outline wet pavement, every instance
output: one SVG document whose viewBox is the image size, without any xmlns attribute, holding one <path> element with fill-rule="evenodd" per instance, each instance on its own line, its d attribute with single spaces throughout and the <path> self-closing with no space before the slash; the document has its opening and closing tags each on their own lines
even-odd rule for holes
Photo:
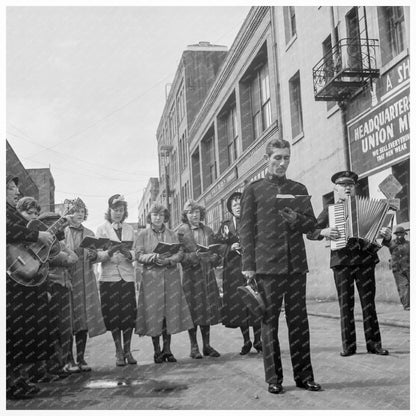
<svg viewBox="0 0 416 416">
<path fill-rule="evenodd" d="M 311 339 L 312 362 L 316 381 L 323 386 L 322 392 L 309 392 L 294 386 L 288 345 L 286 324 L 282 315 L 279 332 L 281 343 L 285 393 L 281 395 L 268 394 L 265 381 L 262 356 L 253 349 L 246 357 L 238 355 L 242 345 L 242 338 L 239 329 L 228 329 L 218 324 L 212 328 L 211 344 L 222 353 L 220 358 L 205 357 L 199 361 L 189 358 L 189 343 L 187 332 L 172 336 L 172 351 L 177 359 L 177 363 L 154 364 L 151 338 L 134 336 L 132 345 L 134 356 L 139 364 L 116 368 L 113 342 L 110 333 L 88 340 L 86 359 L 94 371 L 74 375 L 54 383 L 40 384 L 41 392 L 31 400 L 7 401 L 7 409 L 30 409 L 141 410 L 185 409 L 194 410 L 244 409 L 248 410 L 317 409 L 349 410 L 356 409 L 380 409 L 387 410 L 410 409 L 410 329 L 403 325 L 381 325 L 383 344 L 390 352 L 389 357 L 366 354 L 362 323 L 357 323 L 357 334 L 358 350 L 356 355 L 344 358 L 339 356 L 340 346 L 339 320 L 324 315 L 329 313 L 336 315 L 336 304 L 316 302 L 308 305 Z M 393 305 L 389 315 L 388 308 L 378 305 L 379 316 L 384 314 L 391 317 L 400 305 Z"/>
</svg>

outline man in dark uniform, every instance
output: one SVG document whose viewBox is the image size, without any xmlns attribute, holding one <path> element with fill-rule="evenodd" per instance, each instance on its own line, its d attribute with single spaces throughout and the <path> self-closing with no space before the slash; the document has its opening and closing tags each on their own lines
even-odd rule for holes
<svg viewBox="0 0 416 416">
<path fill-rule="evenodd" d="M 266 310 L 262 323 L 262 338 L 265 379 L 269 385 L 268 392 L 276 394 L 283 392 L 282 384 L 283 375 L 278 334 L 278 322 L 283 299 L 285 303 L 285 312 L 289 333 L 290 350 L 294 376 L 296 386 L 312 391 L 319 391 L 322 387 L 315 382 L 310 357 L 309 327 L 305 301 L 307 262 L 302 234 L 315 229 L 316 220 L 309 200 L 305 212 L 300 212 L 287 208 L 280 210 L 276 203 L 276 194 L 308 195 L 307 189 L 304 185 L 286 178 L 286 171 L 290 161 L 290 144 L 286 140 L 274 139 L 267 144 L 265 158 L 268 163 L 266 177 L 248 185 L 243 193 L 240 237 L 243 250 L 242 263 L 243 273 L 248 280 L 256 277 L 260 292 L 265 302 Z"/>
<path fill-rule="evenodd" d="M 388 351 L 382 348 L 381 338 L 375 305 L 375 266 L 379 261 L 376 252 L 366 249 L 358 242 L 338 250 L 331 250 L 330 267 L 333 271 L 340 309 L 342 345 L 343 349 L 339 355 L 346 357 L 356 353 L 356 336 L 354 314 L 354 282 L 356 283 L 363 314 L 363 320 L 367 351 L 373 354 L 388 355 Z M 335 185 L 335 191 L 337 195 L 337 202 L 344 201 L 348 195 L 354 196 L 358 175 L 351 171 L 342 171 L 333 175 L 331 180 Z M 317 219 L 317 228 L 308 234 L 307 238 L 311 240 L 321 240 L 325 237 L 332 241 L 340 237 L 337 228 L 329 226 L 328 207 L 326 206 Z M 387 228 L 383 228 L 380 233 L 386 241 L 391 238 L 391 231 Z"/>
<path fill-rule="evenodd" d="M 397 226 L 395 231 L 396 239 L 392 239 L 387 243 L 391 254 L 391 263 L 392 269 L 401 302 L 405 310 L 410 310 L 410 242 L 405 237 L 407 234 L 406 230 L 401 226 Z"/>
</svg>

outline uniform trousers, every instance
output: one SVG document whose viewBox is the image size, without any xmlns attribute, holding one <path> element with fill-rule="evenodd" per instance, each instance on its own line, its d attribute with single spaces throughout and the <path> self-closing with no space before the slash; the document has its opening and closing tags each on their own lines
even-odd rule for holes
<svg viewBox="0 0 416 416">
<path fill-rule="evenodd" d="M 344 351 L 356 352 L 356 334 L 354 314 L 354 282 L 356 284 L 361 304 L 363 319 L 363 323 L 367 350 L 371 350 L 377 347 L 381 347 L 381 338 L 375 304 L 375 291 L 376 293 L 375 280 L 374 265 L 356 265 L 347 267 L 339 266 L 333 268 L 335 283 L 337 291 L 340 310 L 342 345 Z"/>
<path fill-rule="evenodd" d="M 295 382 L 303 382 L 314 379 L 310 354 L 310 344 L 309 327 L 306 306 L 306 274 L 290 274 L 268 275 L 260 274 L 256 275 L 259 291 L 266 303 L 266 312 L 262 322 L 262 336 L 263 356 L 265 372 L 265 381 L 269 383 L 282 384 L 283 376 L 280 347 L 278 336 L 278 323 L 283 300 L 285 304 L 285 313 L 289 336 L 290 351 L 294 378 Z"/>
<path fill-rule="evenodd" d="M 393 273 L 401 303 L 405 308 L 410 307 L 410 281 L 409 277 L 410 273 L 406 270 L 396 270 L 398 271 L 393 271 Z"/>
</svg>

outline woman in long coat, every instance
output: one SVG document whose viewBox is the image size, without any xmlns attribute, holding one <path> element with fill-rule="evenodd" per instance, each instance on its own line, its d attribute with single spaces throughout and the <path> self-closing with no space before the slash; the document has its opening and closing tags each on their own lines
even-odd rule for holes
<svg viewBox="0 0 416 416">
<path fill-rule="evenodd" d="M 86 220 L 88 213 L 87 208 L 82 200 L 78 198 L 74 201 L 75 211 L 73 215 L 69 217 L 69 226 L 65 230 L 65 243 L 67 247 L 78 255 L 78 261 L 68 270 L 71 276 L 72 288 L 73 333 L 75 337 L 76 345 L 76 365 L 73 355 L 73 337 L 71 345 L 70 366 L 74 367 L 78 366 L 81 371 L 91 371 L 84 357 L 86 347 L 87 337 L 91 338 L 105 333 L 106 329 L 102 315 L 96 277 L 94 273 L 92 263 L 97 258 L 96 253 L 80 247 L 81 242 L 85 236 L 94 236 L 93 232 L 81 224 Z"/>
<path fill-rule="evenodd" d="M 136 258 L 143 266 L 142 278 L 139 290 L 137 315 L 135 331 L 137 334 L 151 336 L 154 348 L 154 363 L 160 363 L 164 361 L 173 362 L 177 361 L 170 350 L 171 335 L 194 327 L 187 303 L 183 292 L 178 264 L 183 256 L 182 248 L 176 253 L 157 254 L 153 252 L 159 242 L 172 243 L 179 243 L 176 234 L 164 225 L 169 219 L 169 212 L 163 205 L 155 204 L 150 209 L 147 220 L 150 224 L 149 228 L 141 231 L 138 236 L 136 246 Z M 161 352 L 159 341 L 161 334 L 163 338 L 163 348 Z"/>
<path fill-rule="evenodd" d="M 203 253 L 198 250 L 197 244 L 207 246 L 213 242 L 214 233 L 210 227 L 204 225 L 205 209 L 192 200 L 185 202 L 182 218 L 183 223 L 178 230 L 178 237 L 184 248 L 184 256 L 182 261 L 183 275 L 183 287 L 190 310 L 194 327 L 188 331 L 191 345 L 191 358 L 202 358 L 197 341 L 197 326 L 200 326 L 203 344 L 203 352 L 204 356 L 219 357 L 220 353 L 210 346 L 210 325 L 218 324 L 221 320 L 220 316 L 221 302 L 215 275 L 214 268 L 220 263 L 221 257 L 214 253 L 209 252 Z"/>
<path fill-rule="evenodd" d="M 108 199 L 108 210 L 105 216 L 106 222 L 97 228 L 97 238 L 109 238 L 113 244 L 107 249 L 97 251 L 97 261 L 101 263 L 101 269 L 99 278 L 102 313 L 107 330 L 111 331 L 116 349 L 116 366 L 123 366 L 127 364 L 138 364 L 131 352 L 131 339 L 135 323 L 137 311 L 135 288 L 135 274 L 133 264 L 135 253 L 133 249 L 135 245 L 135 237 L 133 227 L 123 221 L 127 218 L 127 203 L 122 195 L 116 194 Z"/>
<path fill-rule="evenodd" d="M 242 355 L 248 354 L 253 345 L 258 352 L 262 351 L 261 336 L 261 319 L 254 317 L 244 303 L 236 288 L 245 284 L 246 280 L 242 273 L 241 250 L 238 233 L 240 218 L 240 206 L 241 192 L 235 192 L 227 199 L 227 206 L 228 210 L 232 215 L 232 219 L 223 221 L 217 234 L 216 241 L 227 245 L 223 259 L 223 297 L 222 324 L 229 328 L 233 328 L 240 327 L 243 337 L 244 343 L 240 353 Z M 253 326 L 254 338 L 254 344 L 250 341 L 249 326 Z"/>
</svg>

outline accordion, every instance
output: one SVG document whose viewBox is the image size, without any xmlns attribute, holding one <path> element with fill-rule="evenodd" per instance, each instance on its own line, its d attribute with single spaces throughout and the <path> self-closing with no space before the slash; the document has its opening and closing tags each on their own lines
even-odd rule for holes
<svg viewBox="0 0 416 416">
<path fill-rule="evenodd" d="M 354 246 L 358 243 L 361 248 L 366 250 L 377 251 L 381 246 L 376 240 L 379 236 L 380 229 L 390 223 L 393 217 L 394 213 L 388 213 L 390 206 L 388 200 L 379 200 L 357 196 L 349 196 L 342 202 L 334 204 L 328 206 L 329 226 L 337 228 L 340 236 L 337 240 L 331 240 L 330 244 L 331 250 L 338 250 L 350 246 Z"/>
</svg>

